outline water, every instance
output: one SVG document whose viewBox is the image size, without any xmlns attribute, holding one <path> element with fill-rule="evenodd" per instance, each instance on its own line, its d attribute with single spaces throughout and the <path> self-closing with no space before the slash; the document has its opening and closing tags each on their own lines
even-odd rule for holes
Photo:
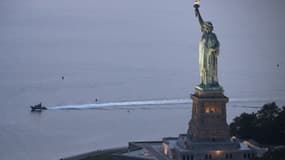
<svg viewBox="0 0 285 160">
<path fill-rule="evenodd" d="M 194 15 L 191 1 L 151 0 L 100 0 L 96 1 L 86 0 L 81 1 L 71 0 L 1 0 L 0 6 L 0 159 L 6 160 L 21 159 L 25 160 L 36 159 L 49 160 L 98 149 L 127 145 L 127 141 L 158 140 L 165 136 L 175 136 L 186 131 L 188 122 L 191 116 L 191 105 L 188 99 L 198 81 L 198 41 L 200 37 L 198 22 Z M 278 105 L 285 105 L 285 92 L 284 81 L 285 75 L 284 32 L 285 22 L 282 21 L 285 10 L 283 0 L 272 1 L 261 0 L 230 2 L 222 0 L 218 2 L 202 2 L 201 12 L 205 19 L 212 21 L 221 44 L 221 53 L 219 57 L 219 80 L 230 100 L 227 110 L 228 123 L 239 113 L 256 111 L 264 103 L 276 101 Z M 42 113 L 30 113 L 29 106 L 41 102 L 50 108 Z M 73 109 L 57 109 L 52 107 L 64 107 L 72 105 Z M 106 104 L 100 108 L 95 107 L 100 104 Z M 96 104 L 95 98 L 100 99 Z M 62 75 L 65 79 L 61 80 Z"/>
</svg>

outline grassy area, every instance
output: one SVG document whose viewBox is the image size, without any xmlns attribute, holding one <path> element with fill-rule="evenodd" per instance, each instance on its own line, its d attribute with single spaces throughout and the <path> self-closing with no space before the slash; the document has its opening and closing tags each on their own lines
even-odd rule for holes
<svg viewBox="0 0 285 160">
<path fill-rule="evenodd" d="M 112 155 L 114 154 L 118 154 L 122 153 L 127 152 L 128 148 L 126 146 L 125 148 L 121 148 L 113 149 L 105 150 L 100 152 L 100 151 L 95 154 L 94 153 L 92 157 L 91 155 L 86 158 L 80 159 L 81 160 L 112 160 Z"/>
<path fill-rule="evenodd" d="M 98 155 L 95 156 L 83 159 L 81 160 L 112 160 L 112 154 L 114 153 L 110 153 L 106 154 Z"/>
<path fill-rule="evenodd" d="M 275 149 L 268 151 L 270 152 L 265 153 L 265 155 L 261 158 L 257 158 L 254 160 L 284 160 L 285 158 L 285 148 L 280 148 L 282 149 L 277 149 L 273 150 Z"/>
</svg>

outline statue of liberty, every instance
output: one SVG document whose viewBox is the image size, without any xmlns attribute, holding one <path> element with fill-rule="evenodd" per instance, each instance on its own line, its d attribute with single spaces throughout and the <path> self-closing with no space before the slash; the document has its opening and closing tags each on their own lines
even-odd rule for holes
<svg viewBox="0 0 285 160">
<path fill-rule="evenodd" d="M 216 35 L 212 32 L 214 28 L 211 22 L 203 20 L 199 11 L 199 2 L 200 1 L 196 0 L 194 5 L 196 17 L 198 17 L 199 21 L 201 27 L 202 37 L 199 44 L 199 59 L 200 79 L 200 83 L 199 88 L 206 89 L 210 89 L 221 88 L 219 85 L 218 81 L 217 70 L 217 57 L 219 54 L 219 42 Z"/>
</svg>

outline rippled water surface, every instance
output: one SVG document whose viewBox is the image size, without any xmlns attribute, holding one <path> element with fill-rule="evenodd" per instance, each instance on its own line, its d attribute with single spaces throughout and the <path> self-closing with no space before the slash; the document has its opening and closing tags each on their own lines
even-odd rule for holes
<svg viewBox="0 0 285 160">
<path fill-rule="evenodd" d="M 158 140 L 165 136 L 176 136 L 180 133 L 186 132 L 189 119 L 191 118 L 191 106 L 190 95 L 199 81 L 198 64 L 198 42 L 201 36 L 199 26 L 192 7 L 192 1 L 154 0 L 40 0 L 0 0 L 0 148 L 0 160 L 29 160 L 33 159 L 50 160 L 98 149 L 127 145 L 127 141 Z M 282 0 L 272 2 L 263 0 L 222 1 L 202 1 L 201 10 L 205 20 L 211 20 L 221 44 L 219 60 L 219 80 L 230 100 L 227 109 L 227 118 L 228 122 L 241 113 L 255 111 L 266 102 L 276 101 L 279 106 L 285 105 L 285 39 L 284 4 Z M 41 102 L 49 108 L 41 113 L 30 113 L 29 106 Z"/>
</svg>

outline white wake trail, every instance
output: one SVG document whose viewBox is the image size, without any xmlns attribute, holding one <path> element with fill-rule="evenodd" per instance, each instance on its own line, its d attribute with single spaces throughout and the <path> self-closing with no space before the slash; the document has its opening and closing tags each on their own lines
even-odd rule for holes
<svg viewBox="0 0 285 160">
<path fill-rule="evenodd" d="M 129 106 L 134 106 L 153 105 L 161 105 L 180 104 L 187 104 L 191 103 L 191 100 L 189 99 L 173 99 L 171 100 L 156 100 L 138 101 L 131 101 L 117 102 L 99 103 L 88 104 L 76 105 L 68 105 L 60 106 L 46 107 L 50 110 L 54 110 L 69 109 L 96 109 L 112 107 Z"/>
<path fill-rule="evenodd" d="M 83 104 L 68 105 L 56 106 L 47 107 L 47 109 L 52 110 L 69 110 L 90 109 L 140 109 L 153 108 L 152 104 L 153 105 L 162 105 L 187 104 L 191 104 L 193 100 L 189 99 L 175 99 L 155 100 L 135 101 L 112 102 L 101 103 Z M 230 98 L 230 100 L 228 106 L 233 107 L 257 108 L 263 107 L 261 106 L 266 103 L 271 102 L 270 99 L 256 98 Z M 163 107 L 161 106 L 157 108 L 177 108 L 177 106 Z M 147 107 L 137 107 L 139 106 L 149 106 Z"/>
</svg>

